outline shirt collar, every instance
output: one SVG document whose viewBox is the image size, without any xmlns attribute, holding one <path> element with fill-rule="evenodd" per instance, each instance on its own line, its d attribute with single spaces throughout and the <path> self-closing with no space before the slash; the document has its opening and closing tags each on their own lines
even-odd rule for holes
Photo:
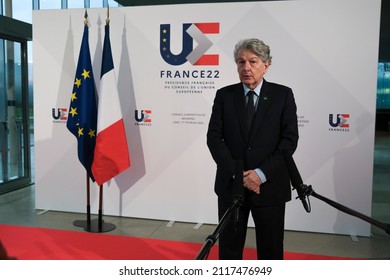
<svg viewBox="0 0 390 280">
<path fill-rule="evenodd" d="M 262 79 L 258 86 L 253 90 L 256 94 L 258 96 L 260 96 L 260 91 L 263 84 L 264 79 Z M 245 96 L 247 95 L 247 93 L 252 89 L 250 89 L 244 84 L 243 84 Z"/>
</svg>

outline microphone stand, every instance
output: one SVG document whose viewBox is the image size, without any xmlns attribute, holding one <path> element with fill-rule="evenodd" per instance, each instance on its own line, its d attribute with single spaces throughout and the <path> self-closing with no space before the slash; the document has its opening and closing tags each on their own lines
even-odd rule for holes
<svg viewBox="0 0 390 280">
<path fill-rule="evenodd" d="M 232 193 L 233 195 L 233 201 L 229 209 L 225 212 L 216 228 L 213 233 L 207 237 L 205 242 L 203 246 L 194 260 L 206 260 L 212 247 L 216 242 L 234 212 L 237 216 L 236 219 L 236 223 L 238 219 L 239 208 L 243 205 L 244 201 L 243 173 L 243 160 L 235 160 L 235 171 L 233 187 Z"/>
<path fill-rule="evenodd" d="M 311 209 L 310 206 L 308 206 L 305 200 L 304 201 L 305 197 L 309 198 L 310 195 L 326 203 L 343 212 L 361 219 L 375 226 L 384 230 L 388 234 L 390 234 L 390 224 L 383 223 L 365 215 L 336 202 L 316 193 L 313 189 L 311 185 L 308 186 L 302 183 L 299 187 L 295 187 L 298 193 L 299 197 L 302 201 L 304 205 L 306 212 L 310 213 Z"/>
<path fill-rule="evenodd" d="M 329 199 L 318 194 L 314 192 L 311 185 L 305 185 L 302 180 L 297 167 L 292 156 L 292 151 L 285 150 L 283 154 L 285 161 L 290 177 L 291 184 L 298 194 L 298 197 L 301 201 L 305 210 L 309 213 L 311 212 L 310 201 L 306 202 L 306 196 L 307 198 L 311 195 L 321 200 L 337 209 L 342 211 L 353 216 L 357 217 L 378 227 L 386 231 L 387 234 L 390 234 L 390 225 L 380 222 L 349 208 Z"/>
<path fill-rule="evenodd" d="M 230 207 L 224 214 L 222 218 L 213 233 L 207 237 L 205 242 L 195 259 L 198 260 L 206 260 L 212 247 L 216 242 L 218 239 L 220 234 L 223 230 L 227 223 L 231 217 L 235 209 L 237 209 L 241 204 L 240 199 L 236 198 L 233 202 Z"/>
</svg>

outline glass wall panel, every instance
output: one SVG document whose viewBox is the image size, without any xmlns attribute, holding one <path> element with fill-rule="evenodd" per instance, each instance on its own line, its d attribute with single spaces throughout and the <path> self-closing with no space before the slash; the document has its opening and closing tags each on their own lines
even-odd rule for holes
<svg viewBox="0 0 390 280">
<path fill-rule="evenodd" d="M 6 119 L 7 121 L 6 112 L 7 105 L 6 84 L 6 77 L 5 73 L 6 65 L 4 58 L 5 48 L 5 40 L 0 39 L 0 157 L 0 184 L 7 180 L 8 180 L 8 173 L 7 164 L 8 159 L 7 142 L 7 130 Z"/>
<path fill-rule="evenodd" d="M 378 65 L 377 89 L 377 109 L 390 109 L 390 62 L 380 62 Z"/>
<path fill-rule="evenodd" d="M 68 6 L 69 10 L 71 8 L 85 8 L 84 5 L 84 0 L 70 0 L 66 1 L 68 2 Z"/>
<path fill-rule="evenodd" d="M 12 1 L 12 17 L 15 19 L 29 23 L 32 23 L 32 0 L 19 0 L 15 1 L 16 0 Z"/>
<path fill-rule="evenodd" d="M 24 64 L 22 61 L 22 43 L 0 39 L 0 53 L 2 53 L 0 60 L 0 146 L 0 194 L 2 190 L 1 186 L 8 182 L 24 178 L 29 176 L 29 162 L 26 162 L 26 151 L 30 151 L 26 141 L 29 136 L 25 134 L 30 130 L 26 126 L 28 117 L 25 109 L 27 105 L 26 100 L 25 89 L 23 84 Z"/>
<path fill-rule="evenodd" d="M 119 6 L 118 2 L 117 2 L 113 0 L 108 0 L 108 3 L 109 7 L 118 7 Z"/>
<path fill-rule="evenodd" d="M 103 6 L 103 0 L 90 0 L 90 8 L 102 8 Z"/>
<path fill-rule="evenodd" d="M 40 0 L 40 9 L 61 9 L 61 0 Z"/>
</svg>

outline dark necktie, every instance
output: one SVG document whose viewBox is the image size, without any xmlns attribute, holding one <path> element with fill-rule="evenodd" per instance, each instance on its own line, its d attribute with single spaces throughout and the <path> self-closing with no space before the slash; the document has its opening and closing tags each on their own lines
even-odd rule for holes
<svg viewBox="0 0 390 280">
<path fill-rule="evenodd" d="M 246 109 L 247 117 L 247 126 L 248 132 L 250 131 L 253 118 L 255 114 L 255 111 L 253 95 L 256 93 L 253 91 L 249 91 L 247 94 L 247 105 Z"/>
</svg>

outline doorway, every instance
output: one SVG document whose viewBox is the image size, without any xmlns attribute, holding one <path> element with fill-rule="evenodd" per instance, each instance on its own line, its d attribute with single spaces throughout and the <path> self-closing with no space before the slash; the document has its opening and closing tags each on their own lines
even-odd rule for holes
<svg viewBox="0 0 390 280">
<path fill-rule="evenodd" d="M 29 96 L 28 75 L 27 42 L 32 39 L 27 32 L 22 32 L 29 29 L 27 24 L 5 17 L 0 17 L 1 26 L 7 26 L 6 32 L 0 29 L 0 194 L 6 192 L 26 186 L 31 184 L 31 157 L 30 132 L 31 104 Z"/>
</svg>

